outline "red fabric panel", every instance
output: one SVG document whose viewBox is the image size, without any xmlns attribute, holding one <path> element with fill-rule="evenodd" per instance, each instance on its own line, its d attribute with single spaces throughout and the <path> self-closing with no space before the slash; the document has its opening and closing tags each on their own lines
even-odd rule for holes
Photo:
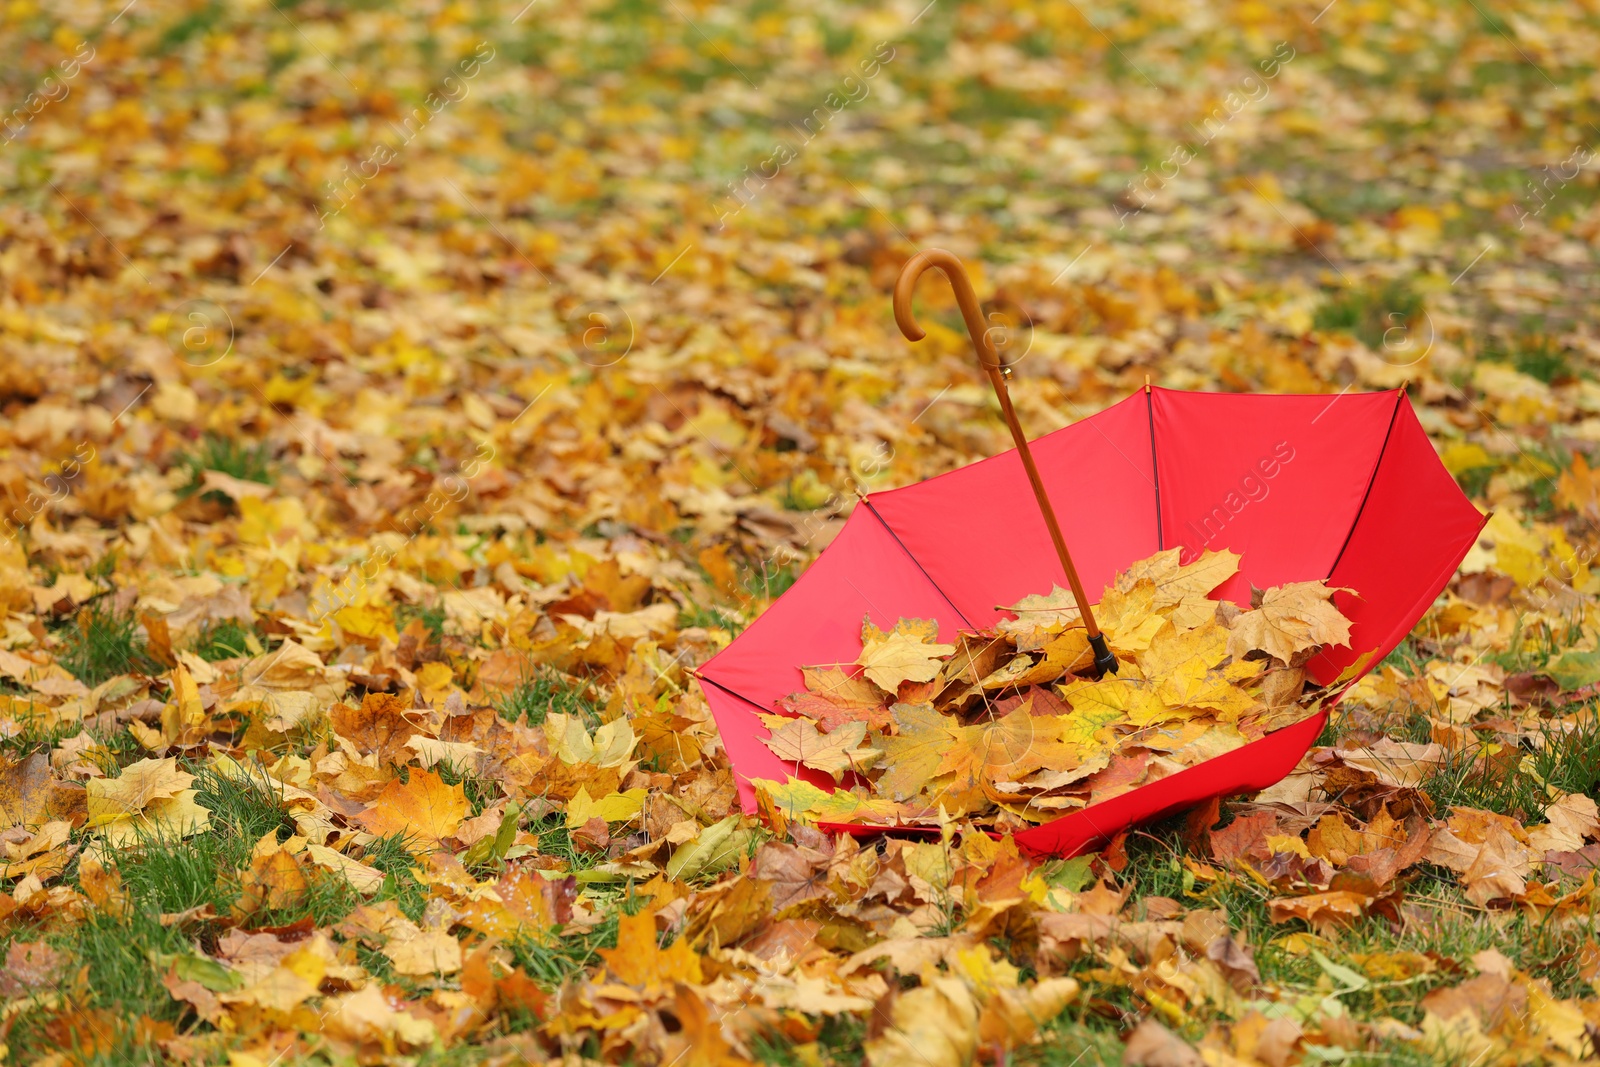
<svg viewBox="0 0 1600 1067">
<path fill-rule="evenodd" d="M 1277 731 L 1226 754 L 1065 817 L 1015 834 L 1016 843 L 1029 850 L 1068 857 L 1092 850 L 1123 829 L 1220 796 L 1263 789 L 1279 781 L 1293 769 L 1319 735 L 1328 718 L 1326 710 L 1309 719 Z"/>
<path fill-rule="evenodd" d="M 1017 452 L 1012 450 L 906 488 L 871 495 L 871 503 L 972 625 L 984 627 L 1007 615 L 995 608 L 1067 583 Z M 1030 442 L 1075 565 L 1093 602 L 1122 566 L 1156 552 L 1155 486 L 1152 471 L 1148 400 L 1142 391 L 1098 414 Z"/>
<path fill-rule="evenodd" d="M 1228 549 L 1241 554 L 1240 572 L 1213 595 L 1248 606 L 1251 584 L 1259 588 L 1325 577 L 1334 564 L 1370 482 L 1397 404 L 1397 392 L 1301 396 L 1201 393 L 1156 389 L 1153 394 L 1164 547 L 1185 547 L 1184 562 L 1205 549 Z M 1124 563 L 1149 553 L 1128 553 Z"/>
<path fill-rule="evenodd" d="M 756 707 L 742 698 L 702 679 L 701 688 L 706 697 L 729 755 L 743 811 L 753 815 L 757 809 L 754 790 L 748 783 L 749 778 L 764 778 L 783 782 L 795 776 L 828 791 L 838 788 L 829 775 L 780 760 L 758 739 L 769 735 L 768 729 L 756 716 Z"/>
<path fill-rule="evenodd" d="M 1308 665 L 1313 676 L 1325 684 L 1363 653 L 1375 649 L 1374 666 L 1402 640 L 1443 589 L 1481 531 L 1485 518 L 1462 492 L 1442 464 L 1408 401 L 1399 411 L 1372 488 L 1341 558 L 1330 577 L 1330 584 L 1354 589 L 1360 597 L 1336 593 L 1336 604 L 1353 621 L 1350 647 L 1334 647 Z"/>
<path fill-rule="evenodd" d="M 751 776 L 785 780 L 796 768 L 774 757 L 759 739 L 769 735 L 751 705 L 773 712 L 775 700 L 804 688 L 800 666 L 851 664 L 860 656 L 862 616 L 869 614 L 876 625 L 888 629 L 901 617 L 939 619 L 941 637 L 951 637 L 960 625 L 955 612 L 875 515 L 859 505 L 834 541 L 818 557 L 795 584 L 729 646 L 706 663 L 700 673 L 745 701 L 719 693 L 715 685 L 703 685 L 736 776 L 745 810 L 754 811 L 754 793 L 746 782 Z M 816 784 L 833 784 L 825 775 Z"/>
<path fill-rule="evenodd" d="M 1292 771 L 1319 735 L 1329 716 L 1325 711 L 1301 723 L 1274 732 L 1235 751 L 1087 809 L 1014 834 L 1017 844 L 1032 851 L 1066 858 L 1091 851 L 1128 826 L 1159 818 L 1215 797 L 1267 788 Z M 922 837 L 937 835 L 937 829 L 917 827 L 892 828 L 821 821 L 818 827 L 828 832 L 846 832 L 858 837 L 889 833 L 899 836 Z"/>
</svg>

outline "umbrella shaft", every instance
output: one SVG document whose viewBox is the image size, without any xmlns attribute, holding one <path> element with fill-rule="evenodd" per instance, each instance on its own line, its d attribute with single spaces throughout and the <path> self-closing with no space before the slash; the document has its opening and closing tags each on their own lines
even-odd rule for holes
<svg viewBox="0 0 1600 1067">
<path fill-rule="evenodd" d="M 1005 386 L 1006 368 L 1002 366 L 986 327 L 976 294 L 959 258 L 943 249 L 926 249 L 913 256 L 902 269 L 894 287 L 893 308 L 897 324 L 909 341 L 919 341 L 927 334 L 915 323 L 911 303 L 916 280 L 928 267 L 937 267 L 949 279 L 977 356 L 998 397 L 1004 417 L 1016 445 L 1057 554 L 1086 627 L 1092 649 L 1096 676 L 1117 670 L 1117 661 L 1100 631 L 1067 548 L 1057 520 Z"/>
<path fill-rule="evenodd" d="M 1100 638 L 1100 631 L 1094 618 L 1080 578 L 1072 561 L 1052 505 L 1047 494 L 1027 441 L 1013 408 L 1001 369 L 986 363 L 984 368 L 996 393 L 1005 420 L 1012 436 L 1056 551 L 1085 624 L 1088 636 L 1092 640 Z"/>
</svg>

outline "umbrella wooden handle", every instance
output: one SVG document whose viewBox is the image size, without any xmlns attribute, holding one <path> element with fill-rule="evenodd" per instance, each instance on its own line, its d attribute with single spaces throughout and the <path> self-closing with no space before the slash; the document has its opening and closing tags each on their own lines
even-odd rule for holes
<svg viewBox="0 0 1600 1067">
<path fill-rule="evenodd" d="M 902 333 L 913 343 L 927 336 L 915 321 L 911 301 L 917 280 L 928 268 L 938 268 L 949 280 L 980 363 L 991 382 L 1083 620 L 1094 652 L 1096 673 L 1117 672 L 1117 663 L 1096 623 L 1080 579 L 1067 548 L 1053 508 L 1012 405 L 1006 384 L 1010 370 L 1002 365 L 987 332 L 976 293 L 960 259 L 945 249 L 926 249 L 913 256 L 902 269 L 894 287 L 893 304 L 895 320 Z"/>
<path fill-rule="evenodd" d="M 981 364 L 987 372 L 1003 369 L 986 329 L 980 304 L 964 265 L 958 257 L 945 249 L 929 249 L 917 253 L 903 267 L 894 287 L 893 298 L 894 317 L 899 328 L 907 339 L 914 342 L 925 338 L 925 332 L 916 324 L 912 307 L 912 297 L 918 279 L 928 268 L 937 268 L 945 274 L 954 291 L 957 302 Z"/>
</svg>

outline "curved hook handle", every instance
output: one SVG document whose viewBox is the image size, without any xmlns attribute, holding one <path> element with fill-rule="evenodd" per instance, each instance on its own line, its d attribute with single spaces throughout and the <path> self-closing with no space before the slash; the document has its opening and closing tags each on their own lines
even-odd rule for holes
<svg viewBox="0 0 1600 1067">
<path fill-rule="evenodd" d="M 938 268 L 948 277 L 981 365 L 989 377 L 1052 542 L 1084 622 L 1090 645 L 1094 652 L 1093 669 L 1096 676 L 1117 671 L 1117 660 L 1095 620 L 1093 611 L 1071 557 L 1025 435 L 1010 400 L 1006 383 L 1008 369 L 1002 365 L 986 330 L 977 296 L 960 258 L 945 249 L 927 249 L 916 254 L 904 265 L 893 290 L 893 310 L 897 325 L 909 341 L 917 342 L 927 335 L 916 323 L 912 310 L 912 295 L 919 276 L 930 268 Z"/>
<path fill-rule="evenodd" d="M 998 355 L 988 336 L 977 296 L 962 261 L 955 254 L 943 249 L 927 249 L 916 254 L 903 267 L 894 287 L 893 308 L 896 323 L 905 337 L 914 343 L 927 335 L 916 323 L 912 309 L 912 295 L 919 277 L 930 268 L 937 268 L 946 275 L 954 291 L 956 299 L 981 365 L 992 374 L 1004 371 Z"/>
</svg>

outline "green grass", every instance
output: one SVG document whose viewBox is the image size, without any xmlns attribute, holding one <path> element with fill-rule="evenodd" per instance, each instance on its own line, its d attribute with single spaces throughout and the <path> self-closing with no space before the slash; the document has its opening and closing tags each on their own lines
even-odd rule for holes
<svg viewBox="0 0 1600 1067">
<path fill-rule="evenodd" d="M 160 916 L 210 904 L 224 915 L 239 895 L 235 871 L 248 861 L 253 846 L 269 832 L 285 840 L 293 830 L 274 787 L 262 774 L 240 782 L 204 768 L 195 770 L 196 801 L 211 811 L 211 829 L 181 841 L 153 837 L 107 852 L 129 901 L 120 913 L 92 908 L 82 922 L 12 931 L 12 939 L 30 940 L 42 936 L 87 976 L 78 1007 L 107 1013 L 112 1028 L 97 1037 L 97 1051 L 91 1056 L 86 1043 L 84 1062 L 122 1065 L 164 1061 L 145 1058 L 141 1037 L 119 1020 L 151 1019 L 181 1027 L 190 1008 L 171 996 L 161 981 L 171 956 L 188 955 L 217 928 L 203 921 L 199 927 L 163 924 Z M 316 878 L 305 901 L 297 908 L 255 913 L 249 921 L 257 925 L 285 924 L 309 916 L 320 925 L 337 921 L 354 905 L 354 892 L 342 880 Z M 16 1063 L 29 1063 L 59 1046 L 46 1013 L 35 1010 L 23 1014 L 7 1040 Z M 66 884 L 78 882 L 77 861 L 66 871 Z"/>
<path fill-rule="evenodd" d="M 1487 659 L 1505 669 L 1507 673 L 1543 670 L 1553 658 L 1583 638 L 1582 624 L 1570 622 L 1563 633 L 1558 634 L 1550 624 L 1527 628 L 1519 616 L 1504 651 L 1491 653 Z"/>
<path fill-rule="evenodd" d="M 1550 333 L 1550 322 L 1522 316 L 1515 324 L 1509 324 L 1488 334 L 1476 351 L 1476 358 L 1486 361 L 1507 364 L 1520 372 L 1547 384 L 1559 384 L 1575 379 L 1580 374 L 1568 348 Z"/>
<path fill-rule="evenodd" d="M 540 854 L 561 859 L 568 872 L 591 869 L 604 858 L 601 854 L 579 850 L 571 841 L 570 834 L 562 815 L 556 814 L 529 825 L 527 829 L 538 837 Z"/>
<path fill-rule="evenodd" d="M 117 916 L 96 911 L 50 939 L 53 947 L 86 971 L 86 991 L 81 1003 L 90 1008 L 101 1008 L 128 1019 L 144 1016 L 154 1020 L 177 1023 L 188 1008 L 169 995 L 152 960 L 152 956 L 184 954 L 192 950 L 186 933 L 179 927 L 162 925 L 158 910 L 137 904 Z M 18 1062 L 32 1062 L 29 1046 L 39 1055 L 49 1051 L 37 1014 L 23 1019 L 9 1042 Z"/>
<path fill-rule="evenodd" d="M 1416 637 L 1408 635 L 1378 664 L 1377 671 L 1390 666 L 1397 668 L 1409 677 L 1416 677 L 1421 674 L 1422 666 L 1427 657 L 1418 650 Z"/>
<path fill-rule="evenodd" d="M 1082 1007 L 1074 1005 L 1043 1027 L 1039 1042 L 1016 1050 L 1013 1062 L 1019 1067 L 1116 1067 L 1123 1062 L 1123 1046 L 1115 1028 L 1100 1016 L 1088 1016 Z"/>
<path fill-rule="evenodd" d="M 745 625 L 737 616 L 720 607 L 693 603 L 681 610 L 677 624 L 680 630 L 698 626 L 707 629 L 724 629 L 735 635 L 742 631 Z"/>
<path fill-rule="evenodd" d="M 1526 341 L 1517 348 L 1512 357 L 1512 362 L 1516 370 L 1549 384 L 1574 378 L 1574 371 L 1565 349 L 1548 337 L 1540 336 Z"/>
<path fill-rule="evenodd" d="M 1338 935 L 1336 960 L 1359 970 L 1350 958 L 1359 955 L 1412 952 L 1465 961 L 1478 952 L 1493 948 L 1508 956 L 1517 967 L 1550 982 L 1556 997 L 1570 997 L 1588 992 L 1580 975 L 1577 954 L 1585 940 L 1593 935 L 1593 918 L 1570 922 L 1547 915 L 1542 917 L 1523 911 L 1510 912 L 1497 922 L 1485 922 L 1483 911 L 1466 900 L 1451 874 L 1437 880 L 1426 874 L 1410 882 L 1408 897 L 1420 919 L 1398 932 L 1384 922 L 1366 921 Z M 1413 1026 L 1421 1023 L 1421 999 L 1434 988 L 1456 984 L 1461 979 L 1441 969 L 1401 986 L 1392 986 L 1344 998 L 1359 1018 L 1390 1014 Z"/>
<path fill-rule="evenodd" d="M 176 49 L 192 38 L 210 33 L 217 27 L 223 13 L 220 3 L 209 3 L 203 10 L 190 13 L 166 26 L 160 37 L 156 47 L 159 53 L 166 54 Z"/>
<path fill-rule="evenodd" d="M 403 913 L 414 922 L 420 922 L 430 892 L 415 876 L 415 858 L 407 848 L 404 834 L 397 834 L 368 843 L 362 861 L 385 873 L 385 880 L 377 896 L 377 900 L 393 900 Z"/>
<path fill-rule="evenodd" d="M 1383 353 L 1385 334 L 1396 327 L 1414 332 L 1420 325 L 1424 306 L 1423 298 L 1403 282 L 1393 281 L 1344 290 L 1336 293 L 1314 313 L 1313 325 L 1320 330 L 1342 332 L 1353 335 L 1374 352 Z"/>
<path fill-rule="evenodd" d="M 1528 772 L 1557 791 L 1568 793 L 1582 793 L 1592 797 L 1600 796 L 1600 714 L 1592 704 L 1577 721 L 1576 729 L 1564 735 L 1547 725 L 1529 763 Z"/>
<path fill-rule="evenodd" d="M 586 686 L 549 668 L 536 668 L 534 673 L 527 676 L 495 706 L 502 718 L 532 726 L 542 724 L 551 712 L 579 716 L 591 731 L 600 725 L 599 707 L 586 695 Z"/>
<path fill-rule="evenodd" d="M 139 759 L 145 752 L 128 731 L 118 728 L 108 730 L 86 727 L 80 722 L 62 719 L 58 712 L 46 705 L 41 704 L 30 711 L 12 710 L 13 722 L 21 729 L 0 737 L 0 751 L 12 754 L 16 759 L 25 759 L 41 748 L 48 752 L 64 741 L 86 732 L 110 753 L 110 760 L 94 755 L 89 757 L 91 762 L 107 764 L 102 768 L 113 775 L 117 771 L 111 760 L 118 759 L 129 761 Z"/>
<path fill-rule="evenodd" d="M 839 1015 L 821 1018 L 815 1045 L 823 1063 L 840 1067 L 856 1067 L 864 1062 L 867 1026 L 864 1020 L 851 1015 Z M 751 1044 L 755 1062 L 778 1067 L 811 1067 L 812 1060 L 805 1058 L 790 1039 L 778 1032 L 768 1031 L 757 1035 Z"/>
<path fill-rule="evenodd" d="M 486 779 L 469 771 L 461 771 L 445 762 L 440 762 L 434 769 L 438 772 L 442 781 L 448 785 L 461 785 L 473 818 L 478 815 L 501 795 L 501 790 L 496 782 Z"/>
<path fill-rule="evenodd" d="M 1551 724 L 1542 724 L 1539 733 L 1521 751 L 1515 762 L 1487 763 L 1480 758 L 1480 749 L 1469 748 L 1447 753 L 1444 765 L 1422 783 L 1422 788 L 1443 815 L 1453 806 L 1490 810 L 1532 823 L 1543 822 L 1542 813 L 1554 792 L 1600 796 L 1600 717 L 1592 706 L 1581 715 L 1574 730 L 1567 734 Z"/>
<path fill-rule="evenodd" d="M 1455 478 L 1465 494 L 1471 498 L 1480 500 L 1484 498 L 1490 481 L 1498 468 L 1492 465 L 1468 468 L 1460 472 Z"/>
<path fill-rule="evenodd" d="M 765 564 L 746 575 L 743 585 L 746 592 L 751 598 L 761 600 L 773 600 L 784 594 L 799 578 L 799 569 L 792 561 L 775 568 Z"/>
<path fill-rule="evenodd" d="M 164 670 L 163 665 L 150 657 L 138 624 L 131 614 L 118 614 L 99 601 L 85 607 L 63 632 L 65 646 L 57 657 L 62 666 L 87 685 L 94 686 L 118 675 L 130 673 L 157 674 Z"/>
<path fill-rule="evenodd" d="M 396 625 L 402 629 L 414 619 L 420 619 L 428 632 L 432 643 L 436 643 L 441 640 L 446 616 L 442 603 L 433 605 L 411 604 L 397 604 L 395 610 Z"/>
<path fill-rule="evenodd" d="M 251 654 L 250 642 L 253 638 L 258 646 L 264 648 L 265 642 L 258 631 L 232 618 L 204 623 L 191 651 L 206 661 L 216 661 L 237 658 Z"/>
<path fill-rule="evenodd" d="M 204 470 L 214 470 L 241 480 L 268 485 L 273 484 L 270 446 L 264 442 L 253 447 L 229 437 L 207 432 L 193 451 L 180 457 L 179 466 L 189 471 L 189 481 L 180 491 L 180 496 L 188 497 L 201 490 Z M 201 499 L 224 504 L 231 500 L 226 494 L 213 490 L 203 494 Z"/>
<path fill-rule="evenodd" d="M 599 950 L 616 948 L 620 916 L 635 914 L 647 904 L 648 898 L 634 895 L 630 889 L 598 905 L 593 900 L 588 903 L 604 916 L 600 922 L 578 935 L 547 940 L 519 938 L 511 944 L 514 962 L 536 981 L 552 991 L 579 973 L 600 963 Z M 541 850 L 545 842 L 541 836 Z"/>
</svg>

